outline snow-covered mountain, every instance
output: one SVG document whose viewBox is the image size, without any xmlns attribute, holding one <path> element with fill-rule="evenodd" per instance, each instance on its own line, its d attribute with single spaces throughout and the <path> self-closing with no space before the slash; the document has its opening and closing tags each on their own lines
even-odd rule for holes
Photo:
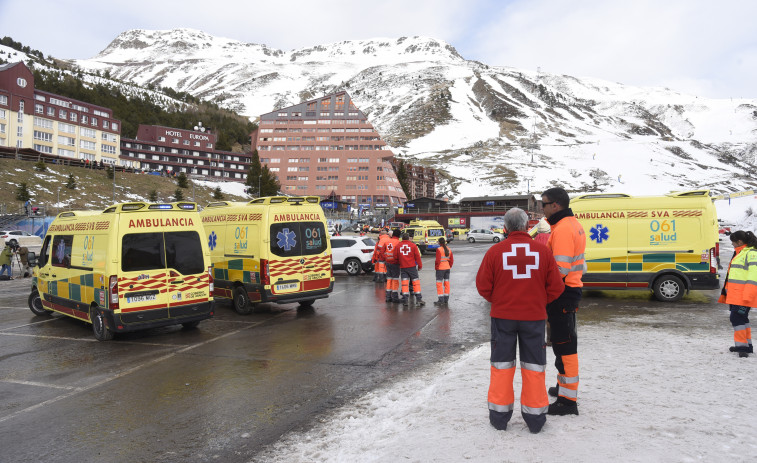
<svg viewBox="0 0 757 463">
<path fill-rule="evenodd" d="M 288 51 L 212 36 L 196 30 L 179 29 L 167 31 L 130 30 L 121 34 L 94 58 L 72 62 L 85 70 L 108 71 L 112 77 L 141 85 L 153 84 L 170 87 L 216 102 L 251 118 L 341 89 L 347 90 L 397 155 L 440 170 L 446 178 L 439 190 L 453 197 L 537 192 L 557 184 L 573 191 L 623 191 L 635 194 L 664 193 L 673 190 L 708 188 L 723 192 L 757 187 L 757 100 L 713 100 L 678 93 L 670 89 L 633 87 L 611 82 L 488 65 L 464 59 L 451 45 L 428 37 L 414 37 L 347 41 Z"/>
</svg>

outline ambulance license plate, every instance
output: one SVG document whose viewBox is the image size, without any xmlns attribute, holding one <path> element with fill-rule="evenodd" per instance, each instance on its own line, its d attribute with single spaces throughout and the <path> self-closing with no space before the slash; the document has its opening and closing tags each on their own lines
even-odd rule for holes
<svg viewBox="0 0 757 463">
<path fill-rule="evenodd" d="M 289 283 L 285 284 L 279 284 L 275 286 L 277 292 L 282 291 L 296 290 L 299 286 L 299 283 Z"/>
<path fill-rule="evenodd" d="M 154 294 L 150 294 L 152 295 L 146 295 L 130 297 L 127 297 L 127 302 L 130 303 L 135 303 L 139 302 L 152 301 L 156 300 L 156 295 Z"/>
</svg>

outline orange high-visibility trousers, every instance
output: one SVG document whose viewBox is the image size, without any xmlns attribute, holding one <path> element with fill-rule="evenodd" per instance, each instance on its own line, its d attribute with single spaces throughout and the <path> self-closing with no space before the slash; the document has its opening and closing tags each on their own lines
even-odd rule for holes
<svg viewBox="0 0 757 463">
<path fill-rule="evenodd" d="M 516 346 L 519 350 L 522 381 L 522 387 L 520 399 L 522 415 L 531 432 L 538 432 L 545 423 L 549 404 L 545 383 L 546 357 L 546 348 L 544 340 L 545 320 L 529 321 L 522 321 L 491 318 L 491 375 L 488 396 L 488 405 L 491 424 L 498 429 L 505 429 L 512 415 L 514 407 L 514 398 L 513 381 L 516 364 Z"/>
</svg>

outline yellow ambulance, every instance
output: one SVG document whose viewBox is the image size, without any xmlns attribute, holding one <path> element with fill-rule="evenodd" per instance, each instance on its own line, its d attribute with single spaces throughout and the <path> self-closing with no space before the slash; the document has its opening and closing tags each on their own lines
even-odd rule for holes
<svg viewBox="0 0 757 463">
<path fill-rule="evenodd" d="M 196 203 L 186 202 L 156 204 L 135 202 L 117 204 L 102 211 L 71 211 L 59 213 L 48 229 L 36 265 L 28 307 L 38 316 L 58 312 L 92 324 L 95 337 L 102 341 L 112 339 L 115 333 L 176 324 L 191 328 L 213 315 L 213 284 L 210 257 Z"/>
<path fill-rule="evenodd" d="M 688 290 L 710 290 L 720 288 L 717 264 L 719 245 L 717 214 L 708 190 L 697 190 L 658 196 L 632 196 L 624 194 L 586 194 L 571 199 L 570 206 L 586 233 L 586 254 L 587 272 L 582 278 L 585 288 L 622 289 L 650 289 L 659 301 L 678 301 Z"/>
<path fill-rule="evenodd" d="M 403 229 L 403 233 L 408 233 L 410 238 L 418 247 L 422 255 L 428 250 L 435 251 L 439 246 L 438 242 L 439 238 L 445 237 L 445 230 L 437 221 L 431 220 L 413 220 Z"/>
<path fill-rule="evenodd" d="M 277 197 L 257 198 L 246 203 L 225 201 L 210 203 L 201 213 L 206 238 L 210 249 L 215 283 L 215 298 L 232 299 L 235 310 L 241 314 L 247 314 L 255 310 L 258 303 L 273 302 L 281 304 L 297 302 L 302 307 L 311 307 L 316 299 L 325 298 L 332 292 L 334 283 L 330 242 L 327 232 L 327 223 L 318 197 Z"/>
</svg>

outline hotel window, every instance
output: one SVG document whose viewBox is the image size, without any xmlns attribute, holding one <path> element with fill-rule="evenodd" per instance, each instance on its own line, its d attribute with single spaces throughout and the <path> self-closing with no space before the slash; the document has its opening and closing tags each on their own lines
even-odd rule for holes
<svg viewBox="0 0 757 463">
<path fill-rule="evenodd" d="M 200 145 L 201 145 L 199 141 L 197 141 L 193 144 L 195 145 L 193 146 L 200 147 Z"/>
<path fill-rule="evenodd" d="M 71 112 L 69 117 L 70 121 L 75 122 L 77 122 L 78 118 L 78 117 L 77 113 Z"/>
<path fill-rule="evenodd" d="M 67 110 L 59 109 L 59 118 L 64 119 L 66 119 L 68 114 Z"/>
<path fill-rule="evenodd" d="M 7 96 L 3 95 L 0 95 L 0 105 L 8 106 L 8 100 Z"/>
<path fill-rule="evenodd" d="M 90 150 L 95 150 L 96 148 L 96 143 L 84 140 L 80 140 L 80 148 Z"/>
<path fill-rule="evenodd" d="M 109 122 L 107 120 L 103 120 L 102 126 L 105 130 L 106 129 L 109 127 Z"/>
<path fill-rule="evenodd" d="M 308 181 L 309 177 L 307 176 L 300 176 L 296 178 L 298 179 L 296 180 L 301 181 Z"/>
<path fill-rule="evenodd" d="M 185 145 L 189 145 L 190 144 L 189 140 L 183 140 L 183 144 Z"/>
<path fill-rule="evenodd" d="M 34 126 L 48 129 L 52 129 L 53 127 L 53 121 L 46 119 L 38 117 L 34 117 L 34 118 L 33 122 Z"/>
<path fill-rule="evenodd" d="M 103 140 L 114 143 L 117 141 L 117 137 L 113 134 L 103 132 L 102 135 L 102 140 Z"/>
<path fill-rule="evenodd" d="M 88 122 L 88 116 L 84 115 L 83 115 L 81 119 L 81 123 L 83 124 L 87 124 Z"/>
<path fill-rule="evenodd" d="M 177 144 L 179 143 L 179 139 L 177 138 L 173 138 L 172 141 L 172 143 Z"/>
<path fill-rule="evenodd" d="M 165 142 L 165 137 L 161 136 L 159 136 L 158 139 L 158 141 L 163 142 Z"/>
<path fill-rule="evenodd" d="M 105 153 L 111 154 L 115 154 L 116 152 L 116 147 L 111 145 L 103 145 L 105 144 L 101 145 L 101 151 Z"/>
<path fill-rule="evenodd" d="M 207 145 L 206 143 L 206 148 L 210 149 L 214 148 L 213 147 L 212 143 L 208 143 Z"/>
<path fill-rule="evenodd" d="M 118 124 L 114 122 L 110 124 L 112 125 L 111 126 L 112 130 L 117 131 L 118 131 Z"/>
<path fill-rule="evenodd" d="M 287 170 L 289 172 L 297 172 L 298 170 L 298 168 L 296 167 L 288 167 Z"/>
<path fill-rule="evenodd" d="M 5 134 L 6 132 L 6 124 L 0 124 L 0 134 Z"/>
<path fill-rule="evenodd" d="M 0 119 L 6 119 L 6 110 L 4 110 L 0 109 Z"/>
<path fill-rule="evenodd" d="M 57 141 L 59 145 L 72 146 L 76 146 L 75 139 L 75 138 L 59 135 L 57 139 Z M 93 148 L 91 149 L 94 149 L 94 145 Z"/>
<path fill-rule="evenodd" d="M 61 148 L 58 148 L 57 153 L 60 156 L 71 157 L 75 157 L 75 151 L 65 149 Z"/>
<path fill-rule="evenodd" d="M 92 138 L 96 138 L 96 131 L 93 129 L 82 127 L 80 129 L 80 135 L 81 137 Z"/>
<path fill-rule="evenodd" d="M 44 145 L 34 144 L 34 148 L 35 150 L 43 153 L 52 154 L 52 147 Z"/>
<path fill-rule="evenodd" d="M 58 128 L 59 132 L 72 134 L 76 134 L 76 126 L 69 124 L 58 122 Z"/>
<path fill-rule="evenodd" d="M 91 121 L 91 125 L 93 126 L 97 126 L 98 121 L 97 118 L 93 117 L 92 117 Z"/>
<path fill-rule="evenodd" d="M 339 158 L 329 158 L 328 161 L 330 163 L 338 163 L 340 162 Z"/>
<path fill-rule="evenodd" d="M 54 136 L 50 133 L 35 130 L 33 133 L 34 140 L 38 140 L 48 142 L 52 142 L 52 137 Z"/>
<path fill-rule="evenodd" d="M 35 113 L 39 114 L 43 114 L 44 112 L 44 108 L 42 104 L 35 104 Z"/>
</svg>

